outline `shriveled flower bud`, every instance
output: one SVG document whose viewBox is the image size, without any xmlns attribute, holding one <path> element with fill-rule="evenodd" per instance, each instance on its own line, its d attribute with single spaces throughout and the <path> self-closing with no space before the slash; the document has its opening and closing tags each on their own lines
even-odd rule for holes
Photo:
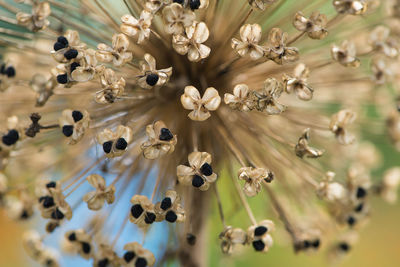
<svg viewBox="0 0 400 267">
<path fill-rule="evenodd" d="M 286 45 L 288 37 L 287 33 L 282 32 L 282 30 L 278 28 L 274 28 L 269 32 L 268 39 L 267 50 L 266 55 L 268 59 L 272 60 L 279 65 L 283 65 L 283 64 L 297 61 L 299 57 L 299 50 L 295 47 L 287 47 Z"/>
<path fill-rule="evenodd" d="M 316 149 L 308 145 L 310 137 L 310 129 L 308 128 L 304 130 L 303 135 L 299 138 L 298 142 L 295 147 L 295 152 L 298 157 L 302 158 L 305 156 L 309 158 L 317 158 L 321 156 L 322 156 L 323 152 L 324 151 Z"/>
</svg>

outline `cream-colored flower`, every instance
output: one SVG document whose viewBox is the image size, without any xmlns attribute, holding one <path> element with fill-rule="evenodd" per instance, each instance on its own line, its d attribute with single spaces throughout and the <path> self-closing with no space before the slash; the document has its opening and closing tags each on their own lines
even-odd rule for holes
<svg viewBox="0 0 400 267">
<path fill-rule="evenodd" d="M 124 78 L 120 77 L 119 79 L 116 77 L 115 72 L 111 69 L 108 68 L 104 70 L 100 76 L 100 80 L 102 88 L 102 90 L 96 93 L 95 100 L 98 103 L 103 104 L 107 104 L 114 103 L 115 100 L 119 97 L 123 95 L 125 86 L 126 83 Z"/>
<path fill-rule="evenodd" d="M 281 95 L 283 91 L 283 84 L 278 81 L 274 78 L 267 78 L 264 82 L 263 88 L 261 90 L 255 91 L 256 103 L 256 108 L 258 111 L 265 112 L 270 115 L 276 115 L 282 113 L 287 107 L 281 104 L 277 100 Z"/>
<path fill-rule="evenodd" d="M 272 4 L 278 0 L 248 0 L 249 4 L 254 8 L 263 11 L 267 8 L 267 6 Z"/>
<path fill-rule="evenodd" d="M 123 155 L 126 151 L 128 145 L 132 142 L 133 136 L 132 129 L 127 126 L 119 125 L 114 133 L 111 129 L 106 128 L 96 136 L 97 142 L 102 145 L 104 153 L 105 153 L 106 157 L 111 158 L 117 157 Z"/>
<path fill-rule="evenodd" d="M 243 111 L 245 112 L 253 110 L 256 106 L 254 96 L 254 92 L 250 90 L 248 86 L 245 84 L 239 84 L 235 86 L 233 90 L 233 94 L 225 93 L 224 98 L 224 100 L 225 104 L 229 105 L 231 109 Z"/>
<path fill-rule="evenodd" d="M 364 14 L 367 10 L 368 4 L 366 0 L 333 0 L 333 5 L 338 13 L 342 14 L 359 15 Z"/>
<path fill-rule="evenodd" d="M 63 246 L 66 251 L 70 253 L 78 254 L 82 257 L 86 259 L 88 259 L 92 257 L 94 250 L 92 244 L 92 238 L 85 230 L 81 229 L 79 229 L 75 230 L 67 231 L 64 236 L 65 237 Z"/>
<path fill-rule="evenodd" d="M 314 90 L 307 84 L 307 80 L 309 76 L 309 69 L 305 64 L 301 63 L 295 66 L 293 73 L 293 77 L 289 75 L 285 74 L 283 75 L 283 79 L 285 91 L 286 93 L 290 94 L 294 92 L 299 99 L 306 101 L 308 101 L 312 99 Z"/>
<path fill-rule="evenodd" d="M 97 189 L 88 193 L 83 196 L 83 201 L 87 203 L 89 210 L 99 210 L 103 207 L 105 200 L 109 204 L 113 203 L 115 199 L 115 192 L 116 190 L 114 185 L 106 186 L 105 180 L 102 176 L 95 174 L 87 176 L 87 180 L 91 186 Z"/>
<path fill-rule="evenodd" d="M 112 38 L 112 47 L 109 46 L 103 43 L 98 44 L 96 53 L 96 57 L 99 61 L 108 63 L 112 62 L 114 66 L 118 67 L 122 66 L 128 62 L 132 60 L 132 52 L 128 52 L 129 44 L 129 40 L 127 36 L 123 34 L 114 34 Z"/>
<path fill-rule="evenodd" d="M 229 226 L 225 227 L 224 231 L 220 233 L 219 238 L 221 241 L 221 248 L 223 253 L 228 254 L 232 254 L 236 245 L 243 245 L 247 243 L 247 234 L 243 229 L 239 228 L 233 228 L 232 226 Z"/>
<path fill-rule="evenodd" d="M 44 75 L 40 74 L 35 74 L 32 78 L 30 82 L 30 86 L 36 94 L 36 106 L 39 107 L 44 106 L 48 100 L 53 94 L 53 90 L 57 85 L 57 81 L 55 76 L 51 74 L 49 78 Z"/>
<path fill-rule="evenodd" d="M 203 44 L 208 39 L 209 35 L 209 30 L 204 22 L 199 23 L 195 22 L 192 26 L 186 28 L 185 35 L 181 34 L 173 36 L 172 41 L 172 45 L 176 52 L 182 55 L 188 55 L 188 59 L 193 62 L 197 62 L 208 57 L 211 51 L 209 47 Z"/>
<path fill-rule="evenodd" d="M 295 152 L 298 157 L 302 158 L 305 156 L 309 158 L 317 158 L 323 155 L 323 151 L 309 146 L 310 133 L 310 129 L 308 128 L 306 129 L 305 129 L 302 135 L 299 139 L 295 147 Z"/>
<path fill-rule="evenodd" d="M 266 169 L 262 168 L 244 167 L 243 167 L 239 169 L 238 174 L 238 178 L 241 180 L 245 181 L 245 183 L 243 189 L 244 193 L 249 197 L 253 197 L 257 195 L 261 190 L 261 184 L 264 180 L 265 181 L 269 183 L 273 180 L 274 176 L 274 174 L 270 171 Z"/>
<path fill-rule="evenodd" d="M 375 28 L 371 33 L 369 38 L 369 42 L 373 49 L 377 51 L 379 51 L 386 55 L 388 57 L 394 58 L 398 56 L 400 47 L 399 44 L 398 40 L 391 36 L 390 35 L 390 29 L 384 26 L 380 25 Z"/>
<path fill-rule="evenodd" d="M 147 266 L 153 266 L 155 262 L 155 258 L 153 254 L 148 250 L 144 249 L 139 243 L 135 242 L 131 243 L 129 243 L 124 246 L 124 250 L 126 251 L 123 256 L 121 261 L 121 265 L 125 267 Z"/>
<path fill-rule="evenodd" d="M 84 56 L 79 60 L 78 65 L 72 70 L 71 68 L 71 77 L 74 81 L 81 82 L 86 82 L 93 79 L 96 74 L 100 73 L 103 69 L 101 66 L 97 66 L 96 51 L 92 49 L 86 49 L 84 52 Z"/>
<path fill-rule="evenodd" d="M 185 185 L 191 185 L 196 188 L 200 189 L 201 191 L 205 191 L 209 189 L 210 184 L 215 182 L 217 178 L 217 174 L 214 173 L 211 165 L 212 159 L 210 154 L 206 152 L 191 152 L 188 157 L 189 166 L 181 165 L 177 166 L 177 174 L 179 182 Z"/>
<path fill-rule="evenodd" d="M 142 42 L 150 37 L 151 30 L 150 28 L 152 21 L 153 17 L 152 13 L 146 10 L 142 10 L 141 14 L 139 19 L 134 18 L 133 16 L 128 14 L 121 17 L 122 24 L 120 26 L 120 30 L 125 34 L 130 37 L 137 39 L 137 43 L 139 44 L 144 43 Z"/>
<path fill-rule="evenodd" d="M 130 221 L 138 226 L 143 228 L 147 227 L 153 223 L 155 220 L 156 222 L 157 217 L 154 210 L 154 206 L 151 202 L 146 196 L 140 195 L 135 195 L 131 198 L 132 208 L 131 206 L 130 217 Z"/>
<path fill-rule="evenodd" d="M 62 115 L 59 120 L 59 124 L 62 130 L 62 132 L 68 139 L 68 143 L 72 145 L 78 143 L 83 137 L 85 133 L 89 126 L 90 121 L 90 117 L 88 112 L 84 110 L 85 111 L 71 110 L 67 109 L 62 112 Z"/>
<path fill-rule="evenodd" d="M 64 36 L 59 36 L 54 46 L 54 50 L 50 53 L 56 61 L 60 63 L 64 63 L 68 62 L 72 60 L 78 60 L 84 56 L 84 50 L 86 49 L 86 45 L 80 41 L 79 32 L 72 30 L 67 30 Z"/>
<path fill-rule="evenodd" d="M 360 61 L 356 56 L 356 49 L 354 43 L 346 40 L 342 42 L 340 46 L 334 45 L 333 45 L 331 49 L 331 53 L 333 60 L 337 61 L 338 62 L 342 65 L 346 67 L 354 67 L 356 68 L 360 66 Z"/>
<path fill-rule="evenodd" d="M 321 39 L 325 38 L 328 34 L 328 32 L 326 28 L 327 24 L 327 16 L 316 11 L 311 14 L 311 15 L 309 19 L 306 18 L 302 12 L 297 12 L 295 15 L 293 23 L 294 27 L 298 30 L 304 32 L 306 32 L 309 37 L 313 39 Z"/>
<path fill-rule="evenodd" d="M 177 141 L 177 137 L 171 133 L 171 132 L 162 121 L 158 121 L 152 124 L 146 126 L 146 133 L 148 137 L 148 141 L 142 143 L 141 148 L 143 152 L 144 157 L 148 159 L 155 159 L 161 156 L 174 152 Z"/>
<path fill-rule="evenodd" d="M 262 35 L 262 30 L 260 25 L 256 24 L 244 24 L 240 29 L 240 34 L 241 40 L 234 38 L 232 40 L 231 45 L 241 57 L 248 56 L 253 60 L 259 59 L 264 56 L 265 50 L 264 46 L 259 45 Z"/>
<path fill-rule="evenodd" d="M 172 4 L 167 6 L 162 10 L 162 15 L 164 22 L 165 31 L 169 34 L 173 34 L 176 35 L 184 33 L 186 27 L 191 27 L 196 17 L 194 13 L 190 10 L 185 9 L 183 6 L 177 3 Z"/>
<path fill-rule="evenodd" d="M 120 259 L 111 246 L 105 244 L 101 244 L 99 245 L 99 249 L 98 251 L 94 257 L 94 266 L 103 267 L 101 266 L 112 267 L 119 267 L 121 259 Z"/>
<path fill-rule="evenodd" d="M 192 110 L 188 115 L 189 118 L 196 121 L 203 121 L 208 119 L 211 115 L 209 111 L 213 111 L 217 110 L 219 106 L 221 101 L 221 97 L 219 96 L 218 92 L 215 88 L 211 87 L 207 88 L 202 98 L 201 97 L 199 91 L 193 86 L 186 86 L 184 93 L 181 97 L 181 102 L 184 108 L 188 110 Z"/>
<path fill-rule="evenodd" d="M 275 230 L 275 226 L 273 222 L 269 220 L 264 220 L 262 221 L 256 225 L 250 226 L 248 229 L 247 234 L 249 242 L 251 242 L 254 249 L 259 252 L 266 252 L 271 248 L 273 244 L 273 240 L 271 235 L 269 234 Z"/>
<path fill-rule="evenodd" d="M 172 74 L 172 67 L 164 69 L 158 70 L 156 68 L 156 61 L 154 57 L 149 54 L 144 54 L 144 60 L 140 61 L 140 66 L 142 75 L 140 75 L 138 81 L 138 85 L 142 88 L 146 89 L 150 89 L 156 86 L 162 86 L 166 84 L 169 80 Z"/>
<path fill-rule="evenodd" d="M 162 201 L 157 203 L 154 208 L 156 215 L 157 213 L 157 219 L 155 220 L 160 221 L 165 220 L 171 223 L 178 222 L 184 222 L 185 218 L 185 213 L 183 208 L 180 203 L 181 201 L 180 197 L 177 193 L 177 192 L 172 190 L 168 190 L 165 195 L 165 197 Z"/>
<path fill-rule="evenodd" d="M 40 30 L 45 29 L 50 23 L 47 19 L 47 17 L 51 14 L 51 10 L 50 5 L 47 1 L 42 2 L 34 1 L 33 3 L 32 10 L 32 14 L 22 13 L 24 12 L 18 12 L 16 15 L 17 20 L 19 25 L 21 25 L 26 27 L 30 30 L 34 32 L 36 32 Z"/>
<path fill-rule="evenodd" d="M 268 39 L 268 45 L 266 53 L 267 58 L 271 60 L 280 65 L 287 63 L 293 62 L 298 60 L 299 56 L 299 50 L 295 47 L 287 47 L 286 44 L 288 38 L 288 34 L 283 32 L 278 28 L 274 28 L 269 32 Z"/>
<path fill-rule="evenodd" d="M 356 113 L 348 109 L 344 109 L 335 114 L 331 117 L 331 122 L 329 127 L 330 129 L 335 135 L 337 139 L 341 144 L 345 145 L 353 143 L 355 141 L 355 137 L 354 135 L 349 133 L 347 129 L 348 125 L 353 123 L 355 121 L 356 117 Z"/>
</svg>

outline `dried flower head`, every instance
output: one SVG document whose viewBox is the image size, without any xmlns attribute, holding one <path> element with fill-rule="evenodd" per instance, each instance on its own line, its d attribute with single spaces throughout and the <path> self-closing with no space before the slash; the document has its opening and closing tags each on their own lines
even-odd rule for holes
<svg viewBox="0 0 400 267">
<path fill-rule="evenodd" d="M 292 77 L 284 73 L 283 80 L 285 87 L 285 91 L 289 94 L 293 92 L 296 93 L 297 97 L 302 100 L 307 101 L 312 99 L 314 90 L 307 84 L 307 79 L 309 76 L 310 72 L 306 65 L 302 63 L 301 63 L 297 65 L 296 66 L 294 70 L 294 77 Z"/>
<path fill-rule="evenodd" d="M 221 241 L 221 248 L 223 253 L 228 254 L 232 254 L 234 251 L 236 245 L 243 245 L 247 243 L 247 232 L 240 228 L 233 228 L 232 226 L 228 226 L 226 227 L 225 227 L 224 231 L 220 233 L 219 237 Z"/>
<path fill-rule="evenodd" d="M 83 201 L 87 203 L 89 210 L 99 210 L 103 207 L 105 200 L 109 204 L 113 203 L 115 199 L 115 192 L 116 190 L 114 185 L 106 186 L 104 178 L 96 174 L 92 174 L 86 178 L 90 185 L 96 189 L 96 190 L 88 193 L 83 196 Z"/>
<path fill-rule="evenodd" d="M 243 167 L 239 169 L 238 174 L 238 178 L 241 180 L 245 181 L 245 183 L 243 189 L 244 193 L 249 197 L 252 197 L 258 194 L 261 190 L 261 183 L 264 181 L 268 183 L 269 183 L 273 180 L 274 176 L 274 174 L 270 171 L 266 169 L 262 168 L 244 167 Z"/>
<path fill-rule="evenodd" d="M 24 26 L 30 30 L 34 32 L 45 29 L 50 23 L 47 19 L 51 13 L 51 11 L 50 4 L 46 1 L 43 2 L 35 1 L 33 3 L 32 9 L 32 13 L 30 14 L 19 12 L 16 15 L 17 20 L 20 25 Z"/>
<path fill-rule="evenodd" d="M 177 174 L 179 182 L 185 185 L 190 185 L 203 191 L 208 190 L 210 184 L 215 182 L 217 178 L 217 174 L 213 172 L 211 165 L 212 159 L 210 154 L 206 152 L 191 152 L 188 157 L 189 166 L 181 165 L 177 166 Z"/>
<path fill-rule="evenodd" d="M 68 143 L 72 145 L 78 143 L 83 137 L 85 133 L 89 126 L 90 119 L 88 111 L 71 110 L 67 109 L 62 112 L 62 115 L 59 120 L 59 125 L 62 130 L 63 135 L 68 138 Z"/>
<path fill-rule="evenodd" d="M 149 38 L 151 30 L 150 29 L 153 17 L 152 13 L 146 10 L 143 10 L 140 14 L 140 18 L 138 19 L 134 18 L 133 16 L 128 14 L 121 17 L 122 24 L 120 26 L 120 30 L 126 35 L 137 39 L 137 43 L 140 44 L 144 42 L 144 40 Z"/>
<path fill-rule="evenodd" d="M 342 65 L 346 67 L 354 67 L 356 68 L 360 66 L 360 61 L 356 56 L 356 49 L 354 43 L 346 40 L 342 42 L 340 46 L 334 45 L 332 46 L 331 50 L 332 58 L 336 61 L 340 63 Z"/>
<path fill-rule="evenodd" d="M 287 33 L 282 32 L 282 30 L 278 28 L 274 28 L 269 32 L 268 39 L 267 50 L 266 55 L 268 59 L 272 60 L 276 63 L 280 65 L 297 61 L 299 57 L 299 50 L 295 47 L 287 47 L 286 45 L 288 37 Z"/>
<path fill-rule="evenodd" d="M 175 146 L 177 142 L 177 136 L 172 134 L 171 132 L 162 121 L 158 121 L 153 124 L 147 125 L 146 129 L 146 133 L 149 139 L 149 140 L 145 142 L 141 145 L 141 149 L 143 150 L 143 154 L 145 158 L 150 159 L 155 159 L 167 154 L 171 154 L 175 150 Z"/>
<path fill-rule="evenodd" d="M 364 14 L 367 10 L 368 5 L 367 4 L 367 0 L 333 0 L 333 5 L 338 13 L 342 14 L 359 15 Z"/>
<path fill-rule="evenodd" d="M 248 0 L 249 3 L 253 8 L 264 11 L 267 7 L 267 6 L 272 4 L 278 0 Z"/>
<path fill-rule="evenodd" d="M 132 141 L 133 137 L 132 131 L 131 127 L 120 125 L 116 128 L 115 132 L 110 129 L 105 129 L 100 133 L 96 137 L 99 144 L 101 144 L 105 154 L 108 158 L 112 158 L 120 156 L 125 153 L 128 146 Z"/>
<path fill-rule="evenodd" d="M 310 133 L 310 129 L 308 128 L 306 129 L 305 129 L 302 135 L 299 139 L 295 147 L 295 152 L 298 157 L 302 158 L 305 156 L 309 158 L 317 158 L 321 156 L 322 156 L 323 152 L 322 150 L 319 150 L 309 146 Z"/>
<path fill-rule="evenodd" d="M 275 230 L 275 226 L 273 222 L 269 220 L 264 220 L 259 223 L 255 225 L 249 227 L 247 232 L 248 238 L 252 245 L 255 250 L 255 251 L 262 252 L 267 252 L 269 249 L 273 244 L 273 240 L 270 234 L 272 232 Z"/>
<path fill-rule="evenodd" d="M 175 192 L 177 191 L 169 190 L 165 193 L 165 198 L 162 199 L 162 201 L 157 203 L 154 208 L 155 212 L 157 215 L 157 220 L 165 220 L 171 223 L 178 222 L 184 222 L 185 218 L 185 213 L 183 208 L 180 204 L 181 200 L 180 196 Z"/>
<path fill-rule="evenodd" d="M 119 79 L 115 74 L 115 72 L 111 69 L 108 68 L 104 70 L 104 71 L 100 76 L 101 85 L 103 89 L 96 93 L 95 100 L 98 103 L 103 104 L 107 104 L 114 103 L 116 99 L 117 99 L 123 95 L 126 83 L 124 78 L 120 77 Z"/>
<path fill-rule="evenodd" d="M 129 218 L 131 222 L 136 224 L 140 227 L 147 227 L 157 220 L 156 219 L 156 214 L 154 210 L 154 204 L 152 204 L 150 200 L 145 196 L 141 195 L 136 195 L 132 197 L 131 201 L 132 205 Z"/>
<path fill-rule="evenodd" d="M 126 251 L 121 261 L 121 265 L 125 267 L 148 266 L 153 266 L 155 262 L 155 258 L 153 254 L 149 251 L 143 248 L 139 243 L 135 242 L 133 243 L 129 243 L 124 246 L 124 250 Z"/>
<path fill-rule="evenodd" d="M 129 41 L 127 36 L 123 34 L 114 34 L 112 38 L 112 47 L 102 43 L 98 44 L 96 54 L 96 58 L 100 61 L 108 63 L 113 62 L 114 66 L 119 67 L 132 60 L 132 53 L 128 51 L 129 45 Z"/>
<path fill-rule="evenodd" d="M 327 24 L 327 19 L 326 15 L 315 12 L 312 13 L 309 19 L 308 19 L 304 16 L 302 12 L 297 12 L 295 15 L 293 23 L 294 27 L 298 30 L 304 32 L 306 32 L 308 36 L 312 39 L 321 39 L 325 38 L 328 34 L 328 32 L 326 28 Z"/>
<path fill-rule="evenodd" d="M 259 59 L 264 56 L 265 52 L 265 48 L 259 44 L 262 36 L 262 30 L 260 25 L 256 24 L 244 24 L 240 29 L 240 34 L 241 40 L 234 38 L 232 40 L 232 48 L 236 50 L 236 52 L 242 57 L 249 55 L 252 60 Z"/>
<path fill-rule="evenodd" d="M 209 111 L 213 111 L 217 110 L 221 102 L 221 98 L 218 93 L 216 89 L 212 87 L 207 88 L 202 98 L 198 90 L 198 89 L 193 86 L 186 86 L 184 93 L 181 97 L 181 102 L 183 107 L 188 110 L 193 110 L 187 115 L 191 120 L 198 121 L 204 121 L 208 119 L 211 115 Z"/>
<path fill-rule="evenodd" d="M 340 143 L 345 145 L 353 143 L 355 140 L 355 136 L 348 132 L 347 128 L 349 124 L 351 124 L 355 121 L 356 117 L 356 113 L 348 109 L 345 109 L 340 111 L 332 116 L 330 126 L 330 130 L 334 133 L 336 137 L 339 142 Z"/>
<path fill-rule="evenodd" d="M 167 68 L 165 69 L 157 70 L 156 67 L 156 61 L 154 57 L 149 54 L 145 54 L 144 57 L 144 61 L 141 61 L 140 65 L 141 71 L 141 75 L 138 80 L 138 85 L 142 88 L 146 89 L 150 89 L 156 86 L 162 86 L 166 84 L 169 80 L 171 75 L 172 75 L 172 67 Z"/>
</svg>

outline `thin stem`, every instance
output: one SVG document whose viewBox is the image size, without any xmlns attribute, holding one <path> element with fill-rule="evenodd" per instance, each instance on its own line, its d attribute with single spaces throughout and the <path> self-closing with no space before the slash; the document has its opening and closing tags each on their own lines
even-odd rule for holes
<svg viewBox="0 0 400 267">
<path fill-rule="evenodd" d="M 222 204 L 219 193 L 217 188 L 217 184 L 216 183 L 213 187 L 214 191 L 217 201 L 219 213 L 223 226 L 226 227 L 226 225 L 223 211 Z"/>
</svg>

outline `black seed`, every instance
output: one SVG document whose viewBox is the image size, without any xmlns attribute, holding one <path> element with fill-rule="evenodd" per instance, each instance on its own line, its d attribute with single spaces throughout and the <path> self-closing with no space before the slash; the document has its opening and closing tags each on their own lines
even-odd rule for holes
<svg viewBox="0 0 400 267">
<path fill-rule="evenodd" d="M 312 242 L 312 246 L 315 248 L 319 248 L 320 244 L 320 240 L 318 239 L 317 239 Z"/>
<path fill-rule="evenodd" d="M 140 204 L 136 204 L 132 206 L 131 209 L 131 213 L 133 217 L 137 219 L 137 218 L 141 217 L 140 216 L 143 212 L 144 211 Z"/>
<path fill-rule="evenodd" d="M 74 49 L 71 49 L 69 50 L 64 53 L 64 57 L 68 60 L 70 60 L 77 57 L 78 53 L 78 51 Z"/>
<path fill-rule="evenodd" d="M 73 129 L 74 129 L 72 125 L 64 125 L 62 129 L 63 134 L 67 137 L 70 137 L 73 133 Z"/>
<path fill-rule="evenodd" d="M 156 74 L 152 74 L 154 73 L 147 75 L 146 79 L 146 83 L 150 86 L 152 86 L 156 85 L 159 79 L 159 76 Z"/>
<path fill-rule="evenodd" d="M 110 261 L 106 258 L 104 259 L 103 259 L 99 261 L 98 260 L 97 266 L 100 267 L 107 267 L 107 266 L 109 262 Z"/>
<path fill-rule="evenodd" d="M 342 242 L 344 243 L 341 243 L 338 245 L 341 250 L 346 252 L 350 250 L 351 249 L 350 245 L 347 245 L 349 244 Z"/>
<path fill-rule="evenodd" d="M 359 204 L 354 210 L 356 212 L 361 212 L 363 209 L 363 205 L 364 207 L 363 203 Z"/>
<path fill-rule="evenodd" d="M 85 254 L 89 254 L 91 250 L 91 246 L 90 244 L 86 242 L 82 242 L 81 245 L 82 245 L 82 249 Z"/>
<path fill-rule="evenodd" d="M 76 68 L 80 66 L 80 64 L 76 62 L 72 62 L 74 63 L 71 63 L 70 68 L 70 72 L 72 73 Z"/>
<path fill-rule="evenodd" d="M 207 164 L 209 163 L 204 163 L 201 167 L 200 169 L 201 173 L 205 175 L 205 176 L 209 176 L 212 175 L 213 171 L 211 165 Z"/>
<path fill-rule="evenodd" d="M 128 144 L 124 138 L 119 138 L 116 143 L 116 146 L 115 147 L 119 150 L 124 150 L 126 149 Z"/>
<path fill-rule="evenodd" d="M 11 129 L 7 134 L 2 137 L 2 141 L 5 145 L 9 146 L 13 145 L 17 142 L 19 138 L 19 134 L 17 130 Z"/>
<path fill-rule="evenodd" d="M 72 233 L 68 236 L 68 240 L 71 241 L 76 241 L 77 240 L 76 235 L 75 233 Z"/>
<path fill-rule="evenodd" d="M 112 141 L 108 141 L 104 143 L 103 144 L 103 151 L 108 154 L 109 153 L 111 152 L 112 146 Z"/>
<path fill-rule="evenodd" d="M 56 41 L 64 45 L 64 47 L 68 46 L 69 42 L 68 42 L 67 38 L 63 37 L 65 36 L 60 36 L 56 39 L 58 40 Z"/>
<path fill-rule="evenodd" d="M 130 251 L 129 251 L 125 253 L 123 257 L 126 263 L 128 263 L 136 256 L 134 252 Z"/>
<path fill-rule="evenodd" d="M 15 68 L 11 66 L 7 68 L 5 72 L 6 75 L 10 78 L 15 76 L 16 74 Z"/>
<path fill-rule="evenodd" d="M 72 113 L 72 116 L 74 120 L 74 122 L 78 122 L 78 121 L 82 120 L 83 116 L 83 114 L 79 111 L 74 110 Z"/>
<path fill-rule="evenodd" d="M 363 198 L 367 195 L 367 191 L 363 188 L 362 187 L 358 187 L 357 189 L 356 196 L 359 200 L 359 198 Z"/>
<path fill-rule="evenodd" d="M 20 217 L 22 219 L 28 219 L 30 217 L 28 212 L 25 210 L 24 209 Z"/>
<path fill-rule="evenodd" d="M 173 205 L 172 204 L 171 198 L 167 197 L 163 199 L 160 205 L 160 208 L 164 210 L 170 209 L 169 208 Z"/>
<path fill-rule="evenodd" d="M 150 212 L 146 212 L 145 219 L 146 220 L 144 220 L 146 224 L 151 224 L 155 221 L 156 217 L 156 215 L 155 214 Z"/>
<path fill-rule="evenodd" d="M 54 200 L 54 198 L 49 196 L 45 196 L 42 201 L 44 202 L 42 204 L 44 208 L 49 208 L 55 205 Z"/>
<path fill-rule="evenodd" d="M 259 227 L 255 228 L 254 233 L 255 236 L 261 236 L 267 232 L 268 230 L 268 228 L 264 226 L 257 226 Z"/>
<path fill-rule="evenodd" d="M 55 51 L 61 50 L 61 49 L 65 48 L 65 45 L 59 42 L 55 42 L 57 43 L 54 43 L 53 47 Z"/>
<path fill-rule="evenodd" d="M 177 3 L 183 5 L 184 1 L 185 0 L 173 0 L 174 3 Z"/>
<path fill-rule="evenodd" d="M 260 240 L 256 240 L 258 241 L 253 241 L 252 244 L 254 248 L 256 251 L 260 251 L 264 250 L 265 246 L 265 244 Z"/>
<path fill-rule="evenodd" d="M 312 245 L 311 244 L 309 240 L 304 240 L 303 243 L 303 247 L 307 249 L 308 248 Z"/>
<path fill-rule="evenodd" d="M 51 213 L 51 218 L 52 218 L 56 220 L 62 220 L 64 217 L 64 215 L 57 207 L 56 210 Z"/>
<path fill-rule="evenodd" d="M 190 8 L 193 10 L 195 10 L 199 8 L 201 4 L 200 1 L 201 0 L 190 0 Z"/>
<path fill-rule="evenodd" d="M 350 216 L 349 216 L 347 220 L 347 224 L 348 222 L 349 226 L 353 226 L 356 222 L 356 219 L 354 217 Z"/>
<path fill-rule="evenodd" d="M 68 78 L 67 74 L 61 74 L 57 76 L 57 82 L 61 84 L 66 84 L 68 82 Z"/>
<path fill-rule="evenodd" d="M 177 219 L 178 218 L 176 214 L 176 213 L 171 210 L 169 211 L 168 211 L 165 218 L 167 219 L 165 220 L 171 223 L 174 223 Z"/>
<path fill-rule="evenodd" d="M 190 233 L 187 233 L 186 238 L 187 243 L 192 246 L 195 245 L 196 241 L 196 236 Z"/>
<path fill-rule="evenodd" d="M 168 141 L 172 139 L 173 139 L 173 135 L 170 131 L 170 130 L 166 128 L 162 128 L 161 131 L 160 136 L 159 134 L 159 139 L 163 141 Z"/>
<path fill-rule="evenodd" d="M 204 183 L 203 177 L 202 179 L 200 176 L 196 175 L 195 174 L 192 181 L 192 185 L 197 188 L 202 186 Z"/>
<path fill-rule="evenodd" d="M 48 188 L 55 188 L 56 186 L 56 182 L 53 181 L 46 184 L 47 189 Z"/>
<path fill-rule="evenodd" d="M 53 264 L 53 260 L 49 259 L 46 261 L 46 266 L 51 266 Z"/>
<path fill-rule="evenodd" d="M 140 257 L 136 260 L 135 265 L 135 267 L 145 267 L 147 266 L 147 262 L 145 258 Z"/>
</svg>

